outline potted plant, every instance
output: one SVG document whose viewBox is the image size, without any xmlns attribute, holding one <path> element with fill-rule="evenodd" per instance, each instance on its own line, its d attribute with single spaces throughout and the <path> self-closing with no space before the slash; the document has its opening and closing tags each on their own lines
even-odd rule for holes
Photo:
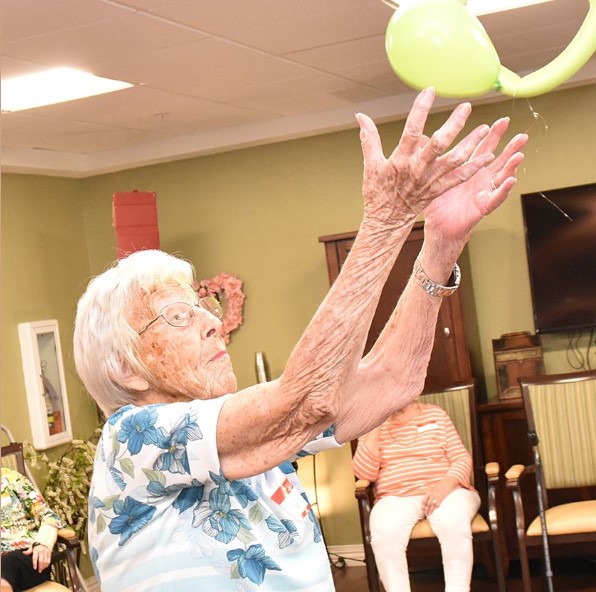
<svg viewBox="0 0 596 592">
<path fill-rule="evenodd" d="M 73 439 L 60 455 L 51 459 L 46 453 L 35 450 L 30 443 L 25 442 L 25 457 L 32 467 L 42 471 L 47 475 L 47 480 L 42 493 L 49 505 L 61 518 L 66 526 L 72 528 L 80 541 L 84 553 L 86 553 L 86 533 L 88 513 L 88 499 L 91 477 L 97 442 L 102 431 L 98 428 L 88 440 Z"/>
</svg>

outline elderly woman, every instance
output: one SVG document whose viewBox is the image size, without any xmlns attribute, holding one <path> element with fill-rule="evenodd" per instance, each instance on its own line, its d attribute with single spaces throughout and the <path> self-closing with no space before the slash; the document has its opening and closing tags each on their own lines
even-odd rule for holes
<svg viewBox="0 0 596 592">
<path fill-rule="evenodd" d="M 419 520 L 427 518 L 440 543 L 443 560 L 446 592 L 469 592 L 473 565 L 473 553 L 471 523 L 480 506 L 479 494 L 471 487 L 470 479 L 473 461 L 456 429 L 446 412 L 439 406 L 413 401 L 391 415 L 382 425 L 360 439 L 352 463 L 355 476 L 375 483 L 375 501 L 370 518 L 371 542 L 382 582 L 386 592 L 411 592 L 406 554 L 411 531 Z"/>
<path fill-rule="evenodd" d="M 423 384 L 442 296 L 455 288 L 447 283 L 473 226 L 508 196 L 527 136 L 515 136 L 496 160 L 493 152 L 509 125 L 506 119 L 478 127 L 449 150 L 471 112 L 469 103 L 458 106 L 440 129 L 429 138 L 422 131 L 435 95 L 430 88 L 417 97 L 396 150 L 386 160 L 376 128 L 368 116 L 358 115 L 364 159 L 364 216 L 357 238 L 340 275 L 297 344 L 280 378 L 239 391 L 222 336 L 219 305 L 210 298 L 198 298 L 193 288 L 193 270 L 188 263 L 157 251 L 136 252 L 93 280 L 79 303 L 75 328 L 75 363 L 85 385 L 108 417 L 97 451 L 90 501 L 90 543 L 92 560 L 103 592 L 213 590 L 332 591 L 333 584 L 321 531 L 290 462 L 294 457 L 338 446 L 373 429 L 393 412 L 417 396 Z M 361 360 L 366 336 L 381 290 L 396 257 L 417 218 L 424 211 L 426 216 L 425 241 L 412 278 L 385 329 L 368 355 Z"/>
<path fill-rule="evenodd" d="M 1 533 L 2 571 L 0 585 L 0 592 L 18 592 L 38 585 L 50 579 L 51 552 L 56 542 L 58 530 L 62 525 L 60 518 L 50 509 L 42 495 L 38 492 L 27 478 L 16 471 L 5 467 L 1 467 Z"/>
</svg>

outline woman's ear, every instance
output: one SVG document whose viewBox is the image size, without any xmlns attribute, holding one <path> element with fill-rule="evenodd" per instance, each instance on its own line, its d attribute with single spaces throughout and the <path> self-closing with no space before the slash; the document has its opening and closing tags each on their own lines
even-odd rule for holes
<svg viewBox="0 0 596 592">
<path fill-rule="evenodd" d="M 148 381 L 144 378 L 140 376 L 131 373 L 125 377 L 123 387 L 129 390 L 137 391 L 142 392 L 148 390 L 149 386 Z"/>
<path fill-rule="evenodd" d="M 145 378 L 137 374 L 135 374 L 128 364 L 123 364 L 120 374 L 117 379 L 109 369 L 108 372 L 111 380 L 117 385 L 126 390 L 130 391 L 143 392 L 149 390 L 149 383 Z"/>
</svg>

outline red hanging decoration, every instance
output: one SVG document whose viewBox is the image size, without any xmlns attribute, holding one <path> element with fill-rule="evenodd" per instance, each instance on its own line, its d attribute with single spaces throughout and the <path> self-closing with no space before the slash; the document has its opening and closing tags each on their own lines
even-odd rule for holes
<svg viewBox="0 0 596 592">
<path fill-rule="evenodd" d="M 113 194 L 113 225 L 116 232 L 118 259 L 122 258 L 127 255 L 140 250 L 160 248 L 156 198 L 156 192 L 141 192 L 136 190 L 131 192 L 117 192 Z"/>
</svg>

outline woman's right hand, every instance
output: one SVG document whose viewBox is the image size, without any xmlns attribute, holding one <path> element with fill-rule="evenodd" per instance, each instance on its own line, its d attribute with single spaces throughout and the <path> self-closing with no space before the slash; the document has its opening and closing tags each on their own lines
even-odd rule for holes
<svg viewBox="0 0 596 592">
<path fill-rule="evenodd" d="M 51 560 L 51 550 L 46 546 L 40 543 L 35 543 L 22 553 L 26 555 L 32 555 L 32 564 L 33 568 L 40 573 L 44 571 L 50 564 Z"/>
<path fill-rule="evenodd" d="M 365 114 L 358 114 L 364 163 L 363 195 L 366 219 L 380 222 L 385 226 L 400 226 L 413 220 L 430 204 L 433 199 L 470 178 L 495 157 L 490 151 L 475 151 L 489 131 L 487 124 L 477 127 L 453 148 L 448 150 L 454 140 L 464 127 L 471 112 L 470 103 L 464 103 L 457 106 L 443 125 L 429 138 L 423 135 L 424 126 L 435 96 L 434 90 L 428 87 L 418 95 L 407 119 L 401 139 L 389 158 L 384 157 L 380 138 L 374 122 Z"/>
</svg>

